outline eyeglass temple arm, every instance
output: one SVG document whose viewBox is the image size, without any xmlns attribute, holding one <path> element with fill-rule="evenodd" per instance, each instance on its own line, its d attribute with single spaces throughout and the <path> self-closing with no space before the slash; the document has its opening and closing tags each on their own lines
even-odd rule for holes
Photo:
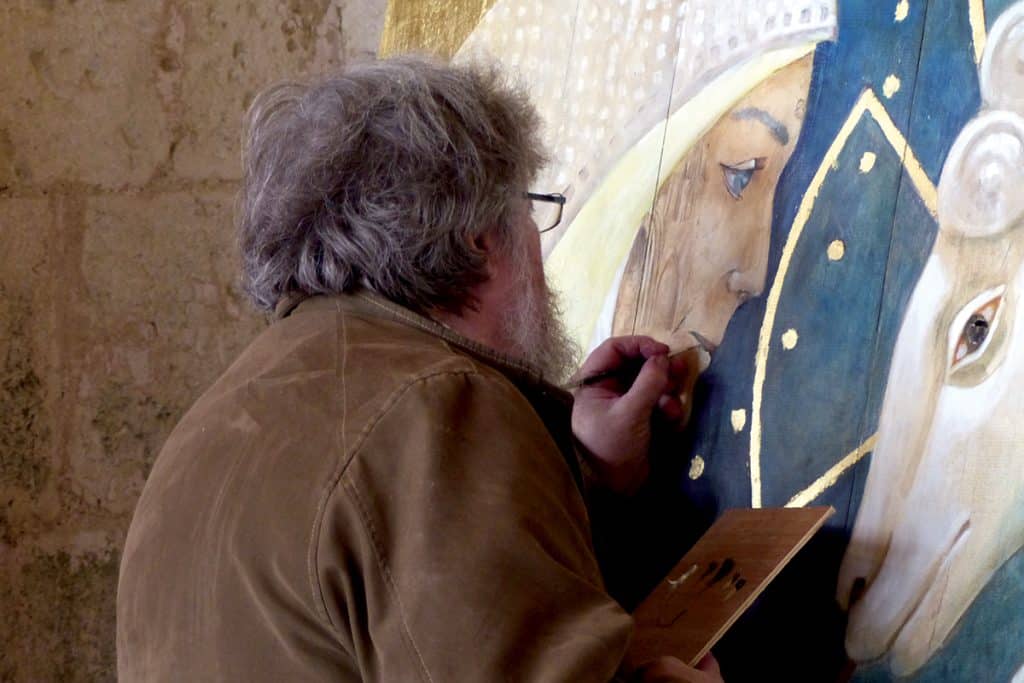
<svg viewBox="0 0 1024 683">
<path fill-rule="evenodd" d="M 554 203 L 561 205 L 565 205 L 567 200 L 565 196 L 559 193 L 545 194 L 529 192 L 525 192 L 525 196 L 532 200 Z"/>
</svg>

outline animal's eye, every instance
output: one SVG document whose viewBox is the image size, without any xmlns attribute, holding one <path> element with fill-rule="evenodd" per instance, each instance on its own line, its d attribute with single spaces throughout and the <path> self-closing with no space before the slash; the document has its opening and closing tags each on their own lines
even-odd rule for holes
<svg viewBox="0 0 1024 683">
<path fill-rule="evenodd" d="M 741 199 L 743 192 L 751 181 L 756 171 L 763 169 L 766 164 L 766 157 L 757 157 L 734 165 L 730 164 L 720 163 L 723 173 L 726 189 L 733 198 L 737 200 Z"/>
<path fill-rule="evenodd" d="M 960 360 L 968 354 L 976 351 L 987 338 L 990 327 L 988 316 L 982 313 L 974 313 L 965 325 L 962 333 L 955 360 Z"/>
<path fill-rule="evenodd" d="M 951 361 L 951 368 L 956 369 L 972 362 L 981 356 L 988 345 L 998 323 L 1004 288 L 989 291 L 976 298 L 962 310 L 955 323 L 952 332 L 958 335 L 955 339 Z"/>
</svg>

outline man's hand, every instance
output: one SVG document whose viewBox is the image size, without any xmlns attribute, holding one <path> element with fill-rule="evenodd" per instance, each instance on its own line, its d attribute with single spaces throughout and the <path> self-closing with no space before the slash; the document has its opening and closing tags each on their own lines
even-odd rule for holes
<svg viewBox="0 0 1024 683">
<path fill-rule="evenodd" d="M 722 678 L 717 660 L 709 653 L 701 661 L 696 668 L 689 667 L 677 658 L 671 657 L 662 657 L 647 664 L 639 669 L 633 679 L 638 683 L 724 683 Z"/>
<path fill-rule="evenodd" d="M 678 422 L 684 414 L 678 396 L 685 371 L 685 361 L 681 358 L 668 361 L 669 347 L 648 337 L 635 336 L 609 339 L 596 349 L 582 366 L 578 376 L 584 378 L 615 370 L 627 371 L 624 378 L 613 377 L 591 385 L 582 386 L 576 390 L 572 421 L 573 432 L 578 440 L 589 452 L 591 465 L 608 488 L 618 493 L 634 493 L 646 479 L 649 471 L 648 452 L 651 440 L 652 420 L 657 417 L 671 423 Z M 628 370 L 642 364 L 634 379 Z"/>
</svg>

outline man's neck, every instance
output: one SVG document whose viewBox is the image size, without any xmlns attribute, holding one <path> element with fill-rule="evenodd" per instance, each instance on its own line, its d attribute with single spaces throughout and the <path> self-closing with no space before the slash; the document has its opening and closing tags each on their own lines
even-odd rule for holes
<svg viewBox="0 0 1024 683">
<path fill-rule="evenodd" d="M 464 308 L 461 313 L 455 314 L 445 311 L 436 311 L 431 313 L 430 317 L 437 322 L 451 329 L 464 337 L 501 353 L 507 353 L 505 346 L 501 318 L 491 314 L 482 302 L 473 308 Z"/>
</svg>

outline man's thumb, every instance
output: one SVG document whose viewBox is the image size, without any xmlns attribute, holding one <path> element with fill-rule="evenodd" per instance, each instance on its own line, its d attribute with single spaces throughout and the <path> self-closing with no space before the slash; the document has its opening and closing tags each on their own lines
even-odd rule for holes
<svg viewBox="0 0 1024 683">
<path fill-rule="evenodd" d="M 663 394 L 668 384 L 668 358 L 664 355 L 658 355 L 648 358 L 630 389 L 620 398 L 620 404 L 625 411 L 638 417 L 650 417 L 658 401 Z"/>
</svg>

